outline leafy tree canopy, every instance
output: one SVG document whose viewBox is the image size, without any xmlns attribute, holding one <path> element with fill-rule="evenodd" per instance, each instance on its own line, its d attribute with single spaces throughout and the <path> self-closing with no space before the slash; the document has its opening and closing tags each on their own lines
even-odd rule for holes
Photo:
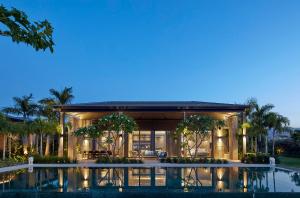
<svg viewBox="0 0 300 198">
<path fill-rule="evenodd" d="M 17 97 L 13 97 L 14 105 L 13 107 L 7 107 L 3 109 L 3 112 L 12 114 L 17 115 L 22 115 L 24 119 L 30 118 L 28 117 L 34 115 L 38 112 L 37 111 L 38 105 L 36 104 L 32 101 L 33 97 L 32 93 L 27 96 Z"/>
<path fill-rule="evenodd" d="M 179 133 L 187 133 L 204 134 L 208 134 L 209 132 L 217 127 L 221 127 L 224 126 L 224 121 L 222 120 L 215 119 L 209 116 L 196 115 L 192 115 L 188 117 L 180 122 L 177 127 L 176 132 Z"/>
<path fill-rule="evenodd" d="M 72 99 L 74 98 L 73 91 L 72 87 L 65 87 L 64 89 L 60 91 L 53 89 L 51 89 L 49 90 L 51 95 L 53 96 L 53 101 L 54 99 L 55 104 L 60 105 L 68 104 L 71 103 Z"/>
<path fill-rule="evenodd" d="M 58 127 L 58 123 L 53 121 L 50 121 L 45 119 L 37 118 L 31 124 L 31 128 L 32 132 L 36 133 L 37 134 L 52 134 L 57 132 Z"/>
<path fill-rule="evenodd" d="M 136 128 L 137 130 L 137 125 L 133 118 L 130 117 L 122 113 L 113 113 L 108 115 L 107 115 L 99 119 L 97 123 L 98 127 L 103 131 L 112 131 L 118 133 L 122 132 L 129 133 L 133 132 Z"/>
<path fill-rule="evenodd" d="M 91 125 L 89 126 L 80 128 L 75 131 L 74 130 L 74 135 L 76 136 L 80 136 L 92 138 L 96 138 L 100 137 L 103 133 L 102 131 L 98 129 L 96 125 Z"/>
<path fill-rule="evenodd" d="M 53 29 L 51 25 L 47 20 L 41 21 L 35 21 L 31 22 L 28 17 L 24 12 L 19 10 L 15 8 L 8 9 L 1 5 L 0 6 L 0 22 L 4 27 L 0 26 L 0 35 L 2 36 L 11 37 L 12 41 L 18 43 L 22 42 L 32 46 L 36 50 L 44 50 L 49 49 L 53 54 L 54 48 L 53 50 L 54 43 L 52 39 Z"/>
</svg>

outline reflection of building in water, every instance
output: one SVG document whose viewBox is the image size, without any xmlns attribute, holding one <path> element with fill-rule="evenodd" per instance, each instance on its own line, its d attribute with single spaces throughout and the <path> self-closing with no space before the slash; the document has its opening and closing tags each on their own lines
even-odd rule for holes
<svg viewBox="0 0 300 198">
<path fill-rule="evenodd" d="M 208 186 L 212 186 L 212 174 L 210 168 L 184 168 L 186 169 L 182 169 L 182 186 L 203 186 L 201 187 Z"/>
</svg>

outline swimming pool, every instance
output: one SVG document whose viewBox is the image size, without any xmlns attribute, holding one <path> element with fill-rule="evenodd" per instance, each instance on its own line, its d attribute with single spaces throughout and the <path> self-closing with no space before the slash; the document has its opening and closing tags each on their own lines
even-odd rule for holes
<svg viewBox="0 0 300 198">
<path fill-rule="evenodd" d="M 274 168 L 257 168 L 235 167 L 208 167 L 186 168 L 163 168 L 151 167 L 147 168 L 143 167 L 127 168 L 89 168 L 75 167 L 71 168 L 44 168 L 22 169 L 14 171 L 2 173 L 0 175 L 0 197 L 16 196 L 16 192 L 21 192 L 30 195 L 39 191 L 41 197 L 44 193 L 58 196 L 59 193 L 68 193 L 73 196 L 79 197 L 98 196 L 108 194 L 114 197 L 128 194 L 141 193 L 146 196 L 152 193 L 160 193 L 164 196 L 173 194 L 180 195 L 189 194 L 189 197 L 194 196 L 204 196 L 208 193 L 215 193 L 214 197 L 221 192 L 226 192 L 246 196 L 253 192 L 257 193 L 290 192 L 300 192 L 300 174 L 297 172 Z"/>
</svg>

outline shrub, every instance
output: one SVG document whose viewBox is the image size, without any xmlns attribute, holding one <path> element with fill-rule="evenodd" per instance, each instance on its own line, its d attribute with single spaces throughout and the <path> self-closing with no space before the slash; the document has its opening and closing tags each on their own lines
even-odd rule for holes
<svg viewBox="0 0 300 198">
<path fill-rule="evenodd" d="M 221 159 L 217 159 L 215 163 L 220 164 L 222 163 L 222 160 Z"/>
<path fill-rule="evenodd" d="M 174 163 L 178 163 L 179 162 L 178 157 L 177 159 L 176 157 L 172 159 L 173 164 Z"/>
<path fill-rule="evenodd" d="M 208 163 L 212 163 L 223 164 L 228 163 L 228 161 L 224 159 L 203 158 L 195 159 L 184 157 L 174 157 L 172 158 L 160 159 L 160 162 L 163 163 L 180 163 L 184 164 L 199 163 L 203 163 L 207 164 Z"/>
<path fill-rule="evenodd" d="M 300 146 L 300 142 L 295 141 L 291 140 L 280 140 L 275 142 L 275 148 L 276 154 L 281 154 L 286 156 L 295 157 L 300 157 L 300 152 L 299 154 Z"/>
<path fill-rule="evenodd" d="M 192 161 L 190 158 L 186 158 L 185 161 L 187 163 L 191 163 Z"/>
<path fill-rule="evenodd" d="M 123 164 L 129 164 L 129 163 L 133 164 L 142 163 L 142 161 L 138 159 L 130 159 L 125 157 L 119 158 L 120 157 L 113 158 L 109 158 L 108 156 L 104 156 L 99 158 L 96 160 L 96 163 L 101 163 L 106 164 L 111 163 L 118 164 L 116 163 Z"/>
<path fill-rule="evenodd" d="M 46 164 L 47 163 L 56 163 L 60 164 L 65 163 L 71 163 L 71 160 L 67 157 L 50 156 L 43 156 L 35 155 L 33 156 L 34 160 L 34 163 Z"/>
<path fill-rule="evenodd" d="M 129 160 L 128 163 L 133 163 L 138 164 L 142 163 L 142 160 L 138 159 L 127 159 Z"/>
<path fill-rule="evenodd" d="M 207 163 L 208 162 L 207 158 L 201 158 L 197 161 L 200 163 Z"/>
<path fill-rule="evenodd" d="M 178 163 L 186 163 L 186 159 L 181 157 L 178 159 Z"/>
<path fill-rule="evenodd" d="M 261 164 L 268 164 L 269 162 L 269 158 L 270 156 L 263 153 L 248 153 L 242 158 L 242 162 L 244 163 L 251 164 L 256 164 L 254 163 Z"/>
</svg>

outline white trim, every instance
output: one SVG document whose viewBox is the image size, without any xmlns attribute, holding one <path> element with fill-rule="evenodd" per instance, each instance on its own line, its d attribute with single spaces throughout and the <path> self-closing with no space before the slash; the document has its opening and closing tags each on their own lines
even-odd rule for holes
<svg viewBox="0 0 300 198">
<path fill-rule="evenodd" d="M 27 164 L 23 164 L 21 165 L 17 165 L 5 167 L 0 168 L 0 173 L 11 171 L 17 170 L 25 168 L 29 168 L 29 165 Z"/>
<path fill-rule="evenodd" d="M 115 168 L 134 167 L 147 167 L 145 168 L 155 167 L 159 168 L 168 167 L 180 168 L 180 167 L 184 168 L 189 167 L 273 167 L 268 164 L 244 164 L 240 163 L 224 164 L 190 164 L 160 163 L 156 163 L 136 164 L 105 164 L 85 163 L 80 163 L 78 164 L 34 164 L 33 167 L 97 167 L 102 168 L 100 167 L 107 168 Z"/>
<path fill-rule="evenodd" d="M 202 167 L 236 167 L 257 168 L 268 168 L 268 167 L 272 168 L 272 167 L 280 170 L 293 171 L 295 170 L 293 170 L 280 167 L 275 167 L 268 164 L 246 164 L 240 163 L 218 164 L 182 164 L 162 163 L 158 163 L 136 164 L 106 164 L 84 163 L 80 163 L 76 164 L 72 163 L 74 164 L 35 164 L 31 165 L 25 164 L 6 167 L 4 167 L 0 168 L 0 173 L 12 171 L 31 167 L 34 168 L 50 168 L 48 167 L 57 168 L 65 168 L 80 167 L 84 167 L 89 168 L 87 167 L 96 168 L 131 168 L 129 167 L 138 168 L 138 167 L 145 168 L 152 168 L 150 167 L 162 168 L 166 167 L 167 168 L 186 168 L 197 167 L 195 168 Z"/>
</svg>

